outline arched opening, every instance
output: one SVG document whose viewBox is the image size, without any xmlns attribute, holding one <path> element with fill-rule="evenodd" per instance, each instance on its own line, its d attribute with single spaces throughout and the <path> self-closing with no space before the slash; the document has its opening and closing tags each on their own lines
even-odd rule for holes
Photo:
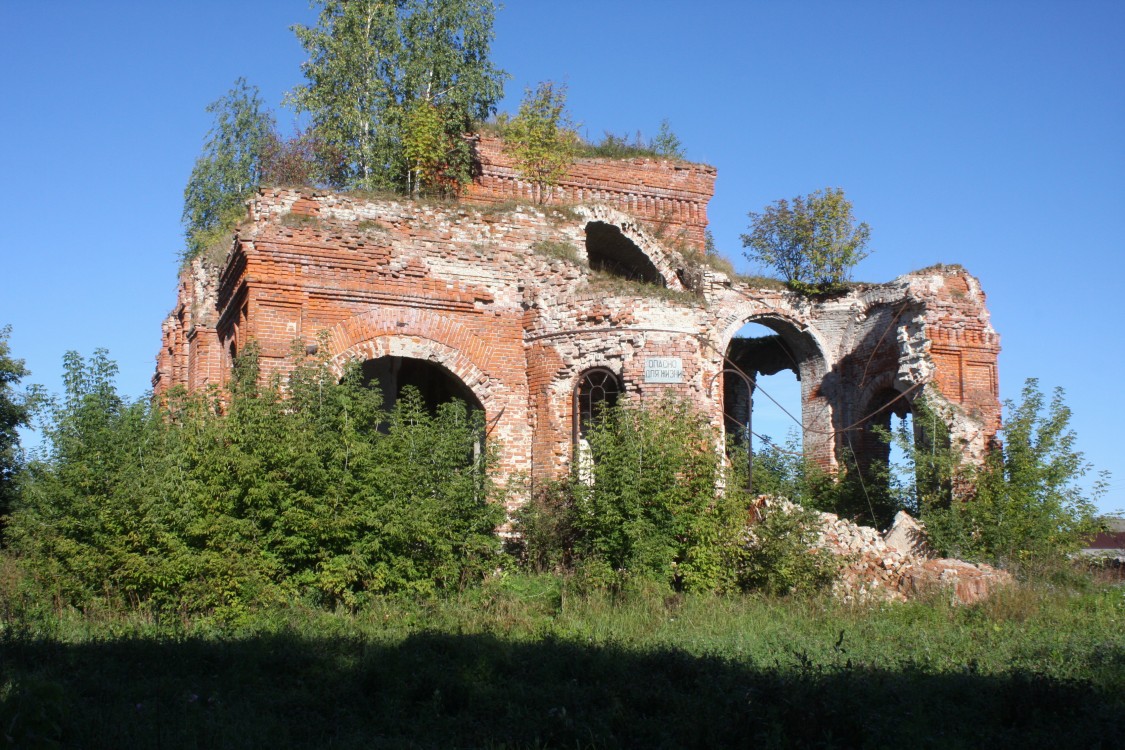
<svg viewBox="0 0 1125 750">
<path fill-rule="evenodd" d="M 483 406 L 472 390 L 453 373 L 441 365 L 427 360 L 398 356 L 385 356 L 363 362 L 361 369 L 364 385 L 377 385 L 382 392 L 384 410 L 388 412 L 394 408 L 404 388 L 411 386 L 418 390 L 428 410 L 435 414 L 440 405 L 455 400 L 463 402 L 469 410 L 483 410 Z"/>
<path fill-rule="evenodd" d="M 616 405 L 622 390 L 621 382 L 615 373 L 611 370 L 599 367 L 588 370 L 581 374 L 574 390 L 573 407 L 572 440 L 577 445 L 585 438 L 588 430 L 603 409 Z"/>
<path fill-rule="evenodd" d="M 585 371 L 579 377 L 573 392 L 572 427 L 573 465 L 581 482 L 593 483 L 593 457 L 587 434 L 603 411 L 616 405 L 623 390 L 620 379 L 612 370 L 600 367 Z"/>
<path fill-rule="evenodd" d="M 786 321 L 770 318 L 757 318 L 744 324 L 731 339 L 727 349 L 722 382 L 723 409 L 728 454 L 737 467 L 740 463 L 736 456 L 745 456 L 749 486 L 764 489 L 772 487 L 771 480 L 790 479 L 795 477 L 763 477 L 763 472 L 792 471 L 799 463 L 805 450 L 803 380 L 823 371 L 823 362 L 813 338 Z M 767 481 L 754 482 L 754 475 Z"/>
<path fill-rule="evenodd" d="M 747 380 L 728 372 L 724 379 L 725 418 L 729 435 L 737 435 L 740 442 L 746 440 L 747 430 L 776 444 L 790 442 L 787 436 L 793 435 L 799 449 L 801 439 L 799 419 L 801 404 L 798 362 L 782 336 L 760 324 L 750 322 L 738 332 L 728 348 L 728 367 L 746 375 Z"/>
<path fill-rule="evenodd" d="M 878 390 L 869 400 L 864 414 L 869 415 L 856 435 L 849 439 L 871 511 L 879 525 L 889 523 L 894 513 L 901 507 L 918 514 L 923 496 L 933 501 L 952 496 L 951 468 L 945 459 L 949 445 L 948 427 L 935 411 L 913 401 L 894 387 Z"/>
<path fill-rule="evenodd" d="M 591 269 L 632 280 L 660 286 L 667 286 L 665 280 L 648 256 L 615 225 L 593 220 L 586 225 L 586 248 L 588 261 Z"/>
</svg>

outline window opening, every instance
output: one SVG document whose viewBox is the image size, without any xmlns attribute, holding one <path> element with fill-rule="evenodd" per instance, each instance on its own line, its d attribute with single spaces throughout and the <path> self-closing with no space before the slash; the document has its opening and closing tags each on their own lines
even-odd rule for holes
<svg viewBox="0 0 1125 750">
<path fill-rule="evenodd" d="M 584 440 L 590 426 L 604 409 L 616 405 L 622 390 L 620 382 L 614 372 L 605 368 L 596 368 L 583 373 L 580 377 L 574 393 L 574 404 L 573 441 L 577 444 L 580 440 Z"/>
</svg>

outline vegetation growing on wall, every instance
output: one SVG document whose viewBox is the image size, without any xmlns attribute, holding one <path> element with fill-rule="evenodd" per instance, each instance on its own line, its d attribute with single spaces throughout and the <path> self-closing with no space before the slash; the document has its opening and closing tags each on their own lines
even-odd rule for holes
<svg viewBox="0 0 1125 750">
<path fill-rule="evenodd" d="M 634 158 L 651 158 L 677 160 L 683 160 L 685 156 L 684 147 L 678 136 L 672 131 L 669 120 L 663 119 L 656 137 L 645 140 L 641 132 L 637 131 L 631 141 L 628 136 L 606 131 L 599 142 L 582 141 L 578 148 L 578 155 L 586 157 L 619 159 Z"/>
<path fill-rule="evenodd" d="M 741 236 L 747 259 L 761 263 L 776 270 L 791 288 L 808 293 L 830 292 L 839 288 L 849 279 L 852 268 L 867 255 L 870 227 L 862 222 L 856 224 L 851 203 L 840 188 L 827 188 L 791 200 L 781 199 L 768 206 L 761 212 L 749 212 L 750 223 L 749 232 Z"/>
<path fill-rule="evenodd" d="M 185 257 L 189 259 L 198 255 L 212 245 L 228 240 L 229 231 L 245 214 L 244 202 L 261 183 L 263 167 L 263 154 L 274 135 L 274 120 L 262 104 L 257 87 L 249 85 L 242 77 L 227 94 L 208 105 L 207 111 L 215 117 L 201 155 L 196 161 L 184 191 L 183 221 L 186 241 Z"/>
<path fill-rule="evenodd" d="M 487 119 L 502 96 L 505 73 L 489 61 L 495 10 L 492 0 L 410 0 L 394 3 L 371 0 L 320 0 L 321 11 L 316 27 L 294 26 L 294 30 L 310 58 L 302 65 L 308 83 L 293 90 L 286 99 L 298 111 L 310 114 L 317 137 L 340 155 L 339 185 L 350 188 L 391 189 L 412 195 L 429 186 L 467 181 L 471 162 L 468 143 L 460 136 L 470 131 L 472 122 Z"/>
<path fill-rule="evenodd" d="M 521 175 L 535 186 L 538 203 L 548 203 L 554 188 L 565 175 L 576 155 L 580 141 L 566 108 L 566 86 L 549 81 L 539 83 L 535 89 L 526 90 L 518 112 L 512 119 L 503 121 L 501 132 L 505 150 L 509 153 Z"/>
</svg>

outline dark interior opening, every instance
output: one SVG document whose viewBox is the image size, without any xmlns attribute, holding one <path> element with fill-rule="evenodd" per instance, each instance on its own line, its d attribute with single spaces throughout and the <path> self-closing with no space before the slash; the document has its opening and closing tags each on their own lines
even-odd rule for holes
<svg viewBox="0 0 1125 750">
<path fill-rule="evenodd" d="M 586 250 L 591 269 L 605 272 L 628 279 L 666 287 L 666 282 L 653 263 L 637 245 L 624 235 L 618 227 L 602 222 L 589 222 L 586 227 Z"/>
<path fill-rule="evenodd" d="M 395 356 L 387 356 L 364 362 L 362 366 L 364 385 L 377 385 L 382 392 L 384 409 L 389 412 L 397 402 L 404 388 L 411 385 L 419 391 L 429 412 L 435 413 L 440 405 L 455 400 L 463 401 L 470 410 L 483 410 L 483 406 L 472 391 L 458 377 L 441 365 L 425 360 Z"/>
</svg>

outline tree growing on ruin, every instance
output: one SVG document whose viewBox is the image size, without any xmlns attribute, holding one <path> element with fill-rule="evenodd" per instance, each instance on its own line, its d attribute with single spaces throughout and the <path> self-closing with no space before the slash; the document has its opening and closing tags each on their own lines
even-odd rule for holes
<svg viewBox="0 0 1125 750">
<path fill-rule="evenodd" d="M 520 174 L 536 187 L 536 200 L 541 203 L 548 201 L 554 188 L 565 174 L 575 157 L 580 140 L 566 110 L 566 86 L 547 81 L 539 83 L 534 91 L 527 89 L 517 115 L 508 122 L 503 131 L 504 147 L 513 159 Z"/>
<path fill-rule="evenodd" d="M 866 249 L 870 234 L 870 227 L 864 222 L 856 224 L 852 205 L 841 188 L 827 188 L 791 200 L 781 199 L 769 205 L 761 212 L 749 212 L 749 233 L 741 235 L 745 258 L 773 267 L 792 288 L 812 292 L 830 291 L 849 279 L 852 268 L 868 255 Z"/>
<path fill-rule="evenodd" d="M 316 27 L 292 27 L 310 58 L 302 66 L 308 82 L 289 93 L 285 100 L 300 112 L 307 112 L 319 137 L 342 156 L 341 185 L 347 187 L 415 192 L 415 187 L 438 174 L 460 181 L 470 177 L 471 157 L 469 146 L 461 136 L 471 130 L 473 121 L 487 119 L 502 95 L 503 72 L 489 61 L 495 6 L 491 0 L 320 0 L 321 11 Z"/>
<path fill-rule="evenodd" d="M 185 189 L 182 219 L 185 229 L 186 257 L 193 257 L 220 238 L 221 234 L 241 218 L 245 201 L 262 180 L 262 154 L 273 133 L 273 118 L 263 106 L 257 86 L 248 85 L 244 78 L 239 78 L 228 93 L 208 106 L 206 111 L 214 115 L 214 122 L 203 148 L 203 152 L 196 161 Z"/>
<path fill-rule="evenodd" d="M 651 149 L 662 158 L 682 160 L 685 155 L 682 142 L 676 134 L 672 131 L 669 120 L 666 118 L 661 121 L 658 133 L 650 142 Z"/>
</svg>

